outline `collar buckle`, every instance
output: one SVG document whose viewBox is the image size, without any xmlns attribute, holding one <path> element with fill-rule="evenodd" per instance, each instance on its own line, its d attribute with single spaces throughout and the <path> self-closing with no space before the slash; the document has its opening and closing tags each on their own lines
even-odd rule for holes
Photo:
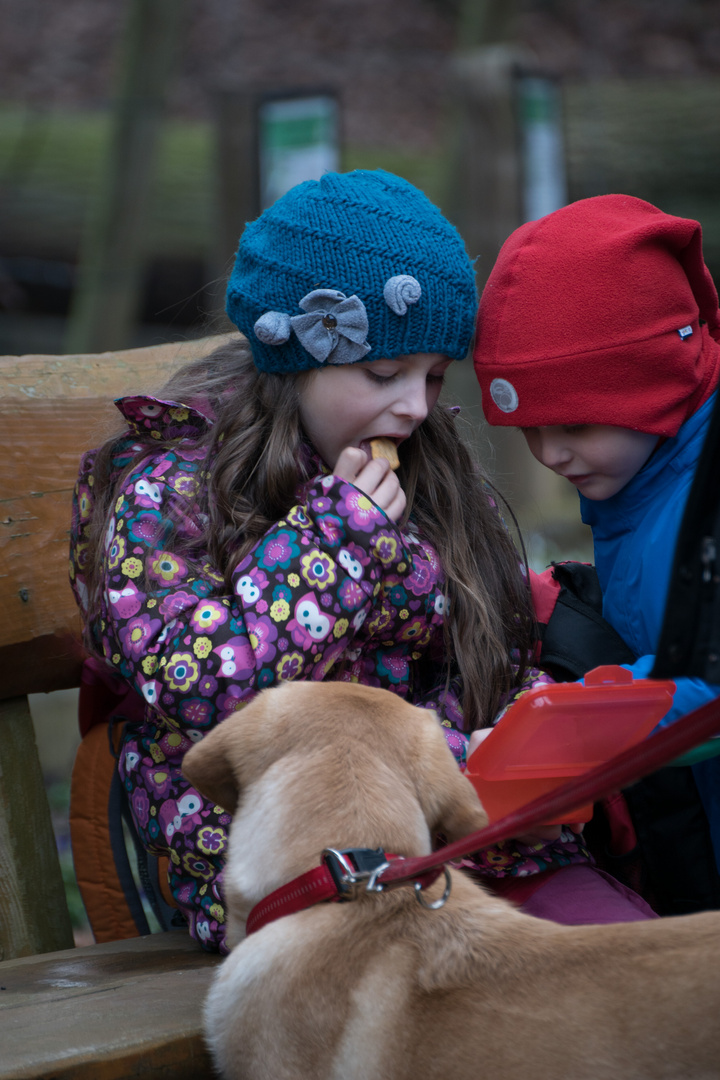
<svg viewBox="0 0 720 1080">
<path fill-rule="evenodd" d="M 377 880 L 380 874 L 390 865 L 383 849 L 352 848 L 340 850 L 327 848 L 322 851 L 322 858 L 338 891 L 338 897 L 341 902 L 357 899 L 361 891 L 370 892 L 384 892 L 384 885 Z"/>
</svg>

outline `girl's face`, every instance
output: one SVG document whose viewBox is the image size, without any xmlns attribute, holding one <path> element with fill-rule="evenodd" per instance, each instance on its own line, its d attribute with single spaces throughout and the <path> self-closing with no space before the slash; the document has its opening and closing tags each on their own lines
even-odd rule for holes
<svg viewBox="0 0 720 1080">
<path fill-rule="evenodd" d="M 595 501 L 607 500 L 621 490 L 637 473 L 647 461 L 658 442 L 658 436 L 611 425 L 586 425 L 558 426 L 521 428 L 531 452 L 539 462 L 575 485 L 583 496 Z"/>
<path fill-rule="evenodd" d="M 300 417 L 306 434 L 329 468 L 333 469 L 342 450 L 349 446 L 358 447 L 375 437 L 391 438 L 397 445 L 410 436 L 434 408 L 442 388 L 444 375 L 451 362 L 446 356 L 434 353 L 421 353 L 346 365 L 329 366 L 315 370 L 300 388 Z"/>
</svg>

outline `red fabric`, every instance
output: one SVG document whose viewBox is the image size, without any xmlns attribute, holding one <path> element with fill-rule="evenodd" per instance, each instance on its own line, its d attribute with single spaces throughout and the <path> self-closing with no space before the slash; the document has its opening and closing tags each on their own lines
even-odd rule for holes
<svg viewBox="0 0 720 1080">
<path fill-rule="evenodd" d="M 551 879 L 545 874 L 538 875 L 542 880 L 542 887 L 535 890 L 530 898 L 521 904 L 521 910 L 526 914 L 545 919 L 564 925 L 584 925 L 642 921 L 659 917 L 640 895 L 597 867 L 584 865 L 563 867 Z"/>
<path fill-rule="evenodd" d="M 608 847 L 609 854 L 615 857 L 625 856 L 637 848 L 637 837 L 628 806 L 624 796 L 620 791 L 601 800 L 602 806 L 610 833 Z"/>
<path fill-rule="evenodd" d="M 78 714 L 80 733 L 84 739 L 92 727 L 100 723 L 107 723 L 113 715 L 119 715 L 128 720 L 142 720 L 144 713 L 144 701 L 140 695 L 102 661 L 94 657 L 85 658 L 82 670 L 78 707 Z"/>
<path fill-rule="evenodd" d="M 526 903 L 534 893 L 546 884 L 556 873 L 565 868 L 561 867 L 557 867 L 539 873 L 521 877 L 517 876 L 507 876 L 503 878 L 482 878 L 483 884 L 494 893 L 520 906 Z"/>
<path fill-rule="evenodd" d="M 554 609 L 562 585 L 553 577 L 553 568 L 549 567 L 539 575 L 531 570 L 529 570 L 532 601 L 537 622 L 547 626 Z"/>
<path fill-rule="evenodd" d="M 607 195 L 579 201 L 516 230 L 502 248 L 481 299 L 474 357 L 486 418 L 491 424 L 527 427 L 561 424 L 610 424 L 671 438 L 713 391 L 720 375 L 720 317 L 717 292 L 702 256 L 700 223 L 670 215 L 639 199 L 623 195 Z M 678 330 L 690 326 L 693 333 L 681 339 Z"/>
</svg>

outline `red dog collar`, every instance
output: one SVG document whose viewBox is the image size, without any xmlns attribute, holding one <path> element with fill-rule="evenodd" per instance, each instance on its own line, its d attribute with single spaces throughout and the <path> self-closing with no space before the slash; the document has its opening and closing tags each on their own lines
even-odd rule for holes
<svg viewBox="0 0 720 1080">
<path fill-rule="evenodd" d="M 327 849 L 323 852 L 321 865 L 297 877 L 268 895 L 252 909 L 247 919 L 246 934 L 250 935 L 277 918 L 294 913 L 324 901 L 341 902 L 356 899 L 360 891 L 373 892 L 384 891 L 385 887 L 377 880 L 382 872 L 388 868 L 391 860 L 402 860 L 402 856 L 387 854 L 381 849 L 353 849 L 341 850 Z M 421 889 L 427 887 L 441 874 L 441 866 L 415 878 Z"/>
</svg>

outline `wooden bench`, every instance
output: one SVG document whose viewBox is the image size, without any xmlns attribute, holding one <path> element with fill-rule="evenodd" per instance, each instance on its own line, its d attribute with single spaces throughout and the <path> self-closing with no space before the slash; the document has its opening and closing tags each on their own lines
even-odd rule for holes
<svg viewBox="0 0 720 1080">
<path fill-rule="evenodd" d="M 222 338 L 95 355 L 0 357 L 0 822 L 0 1078 L 47 1078 L 202 1077 L 212 1073 L 201 1039 L 199 1006 L 217 958 L 203 953 L 184 930 L 73 950 L 73 939 L 27 695 L 78 686 L 83 656 L 78 615 L 68 580 L 68 540 L 72 491 L 81 452 L 100 443 L 117 422 L 112 398 L 157 387 L 174 368 L 213 349 Z"/>
<path fill-rule="evenodd" d="M 215 1076 L 200 1031 L 200 1008 L 213 968 L 220 958 L 203 953 L 183 929 L 148 936 L 0 962 L 0 1079 L 7 1080 L 121 1080 L 138 1077 L 171 1080 L 208 1080 Z"/>
</svg>

